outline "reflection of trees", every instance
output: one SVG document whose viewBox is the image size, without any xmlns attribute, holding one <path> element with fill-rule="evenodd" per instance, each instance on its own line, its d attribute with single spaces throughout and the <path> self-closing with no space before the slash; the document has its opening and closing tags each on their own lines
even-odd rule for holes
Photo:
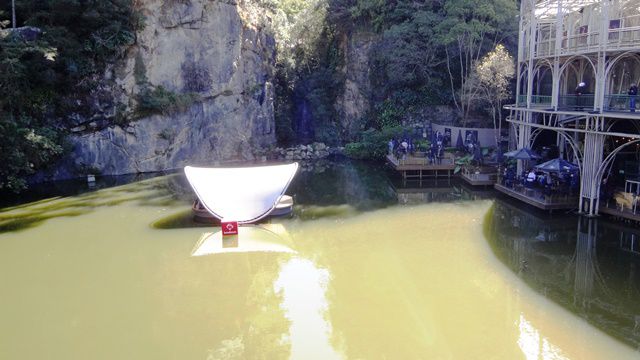
<svg viewBox="0 0 640 360">
<path fill-rule="evenodd" d="M 296 204 L 303 205 L 317 205 L 322 206 L 348 204 L 353 206 L 359 210 L 366 210 L 384 207 L 396 202 L 395 194 L 385 173 L 384 167 L 365 162 L 346 160 L 338 160 L 330 162 L 320 162 L 316 167 L 310 166 L 300 171 L 294 179 L 287 193 L 293 194 Z"/>
<path fill-rule="evenodd" d="M 620 249 L 620 236 L 624 237 L 624 230 L 611 228 L 610 223 L 601 220 L 561 216 L 554 218 L 521 209 L 497 199 L 490 218 L 487 237 L 495 255 L 531 286 L 608 333 L 634 346 L 640 346 L 640 332 L 635 320 L 640 313 L 640 305 L 638 301 L 638 279 L 635 273 L 640 257 L 619 256 L 626 253 Z"/>
<path fill-rule="evenodd" d="M 186 201 L 193 197 L 188 186 L 181 175 L 170 175 L 129 184 L 117 187 L 90 192 L 77 196 L 62 198 L 54 198 L 8 208 L 0 210 L 0 232 L 21 230 L 39 225 L 45 220 L 59 217 L 80 216 L 101 207 L 111 207 L 130 202 L 143 206 L 167 206 Z"/>
<path fill-rule="evenodd" d="M 181 358 L 194 358 L 185 354 L 208 354 L 207 359 L 288 359 L 290 352 L 290 344 L 286 338 L 290 324 L 281 308 L 282 296 L 273 289 L 282 265 L 289 257 L 285 254 L 263 253 L 239 253 L 207 256 L 183 261 L 178 257 L 171 257 L 165 265 L 165 270 L 155 276 L 165 287 L 160 295 L 163 299 L 153 299 L 153 303 L 159 302 L 160 308 L 154 310 L 154 314 L 163 314 L 166 318 L 162 322 L 172 324 L 175 329 L 162 328 L 163 336 L 170 338 L 174 333 L 176 339 L 185 339 L 184 334 L 189 334 L 189 340 L 179 345 L 172 343 L 163 346 L 174 346 L 171 352 L 165 349 L 164 353 L 182 354 Z M 210 278 L 202 274 L 211 274 Z"/>
</svg>

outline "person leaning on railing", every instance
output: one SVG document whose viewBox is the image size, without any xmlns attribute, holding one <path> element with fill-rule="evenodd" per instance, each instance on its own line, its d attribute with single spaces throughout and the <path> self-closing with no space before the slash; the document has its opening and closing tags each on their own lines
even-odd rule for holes
<svg viewBox="0 0 640 360">
<path fill-rule="evenodd" d="M 636 97 L 638 92 L 638 88 L 636 84 L 632 84 L 628 91 L 629 99 L 629 104 L 630 112 L 635 112 L 636 102 Z"/>
</svg>

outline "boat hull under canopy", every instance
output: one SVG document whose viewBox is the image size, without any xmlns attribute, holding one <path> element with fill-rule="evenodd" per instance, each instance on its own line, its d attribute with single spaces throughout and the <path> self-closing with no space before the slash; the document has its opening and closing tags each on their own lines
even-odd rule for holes
<svg viewBox="0 0 640 360">
<path fill-rule="evenodd" d="M 236 221 L 243 224 L 256 222 L 270 214 L 275 209 L 298 170 L 298 162 L 293 164 L 239 168 L 203 168 L 187 166 L 184 170 L 189 183 L 195 192 L 202 206 L 217 219 L 228 221 Z"/>
</svg>

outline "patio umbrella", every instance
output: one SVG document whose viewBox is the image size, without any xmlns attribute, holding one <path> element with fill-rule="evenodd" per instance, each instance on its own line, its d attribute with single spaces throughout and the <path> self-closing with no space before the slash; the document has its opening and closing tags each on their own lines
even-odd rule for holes
<svg viewBox="0 0 640 360">
<path fill-rule="evenodd" d="M 515 150 L 503 154 L 504 156 L 512 158 L 518 160 L 533 160 L 540 159 L 541 157 L 528 148 L 523 148 Z"/>
<path fill-rule="evenodd" d="M 459 130 L 459 132 L 456 144 L 456 148 L 457 148 L 460 150 L 464 150 L 464 141 L 463 139 L 461 130 Z"/>
<path fill-rule="evenodd" d="M 553 172 L 570 171 L 574 171 L 578 170 L 578 166 L 565 160 L 560 158 L 556 158 L 536 166 L 534 168 L 540 171 Z"/>
</svg>

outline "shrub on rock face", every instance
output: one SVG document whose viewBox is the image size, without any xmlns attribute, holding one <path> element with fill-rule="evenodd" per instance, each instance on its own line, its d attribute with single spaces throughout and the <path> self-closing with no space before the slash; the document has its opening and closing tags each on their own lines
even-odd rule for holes
<svg viewBox="0 0 640 360">
<path fill-rule="evenodd" d="M 145 87 L 138 95 L 138 104 L 136 110 L 136 117 L 141 118 L 153 115 L 168 115 L 187 110 L 191 105 L 199 100 L 199 95 L 191 93 L 180 94 L 169 91 L 160 85 L 156 87 Z"/>
<path fill-rule="evenodd" d="M 388 152 L 388 143 L 390 139 L 396 139 L 402 136 L 407 130 L 400 126 L 396 126 L 392 127 L 386 127 L 381 130 L 368 129 L 361 134 L 360 141 L 350 143 L 345 146 L 344 153 L 349 157 L 356 159 L 367 159 L 376 160 L 383 159 Z"/>
<path fill-rule="evenodd" d="M 192 58 L 188 58 L 181 66 L 182 72 L 182 76 L 186 91 L 191 92 L 205 92 L 211 90 L 212 82 L 209 70 L 202 64 L 195 62 Z"/>
</svg>

